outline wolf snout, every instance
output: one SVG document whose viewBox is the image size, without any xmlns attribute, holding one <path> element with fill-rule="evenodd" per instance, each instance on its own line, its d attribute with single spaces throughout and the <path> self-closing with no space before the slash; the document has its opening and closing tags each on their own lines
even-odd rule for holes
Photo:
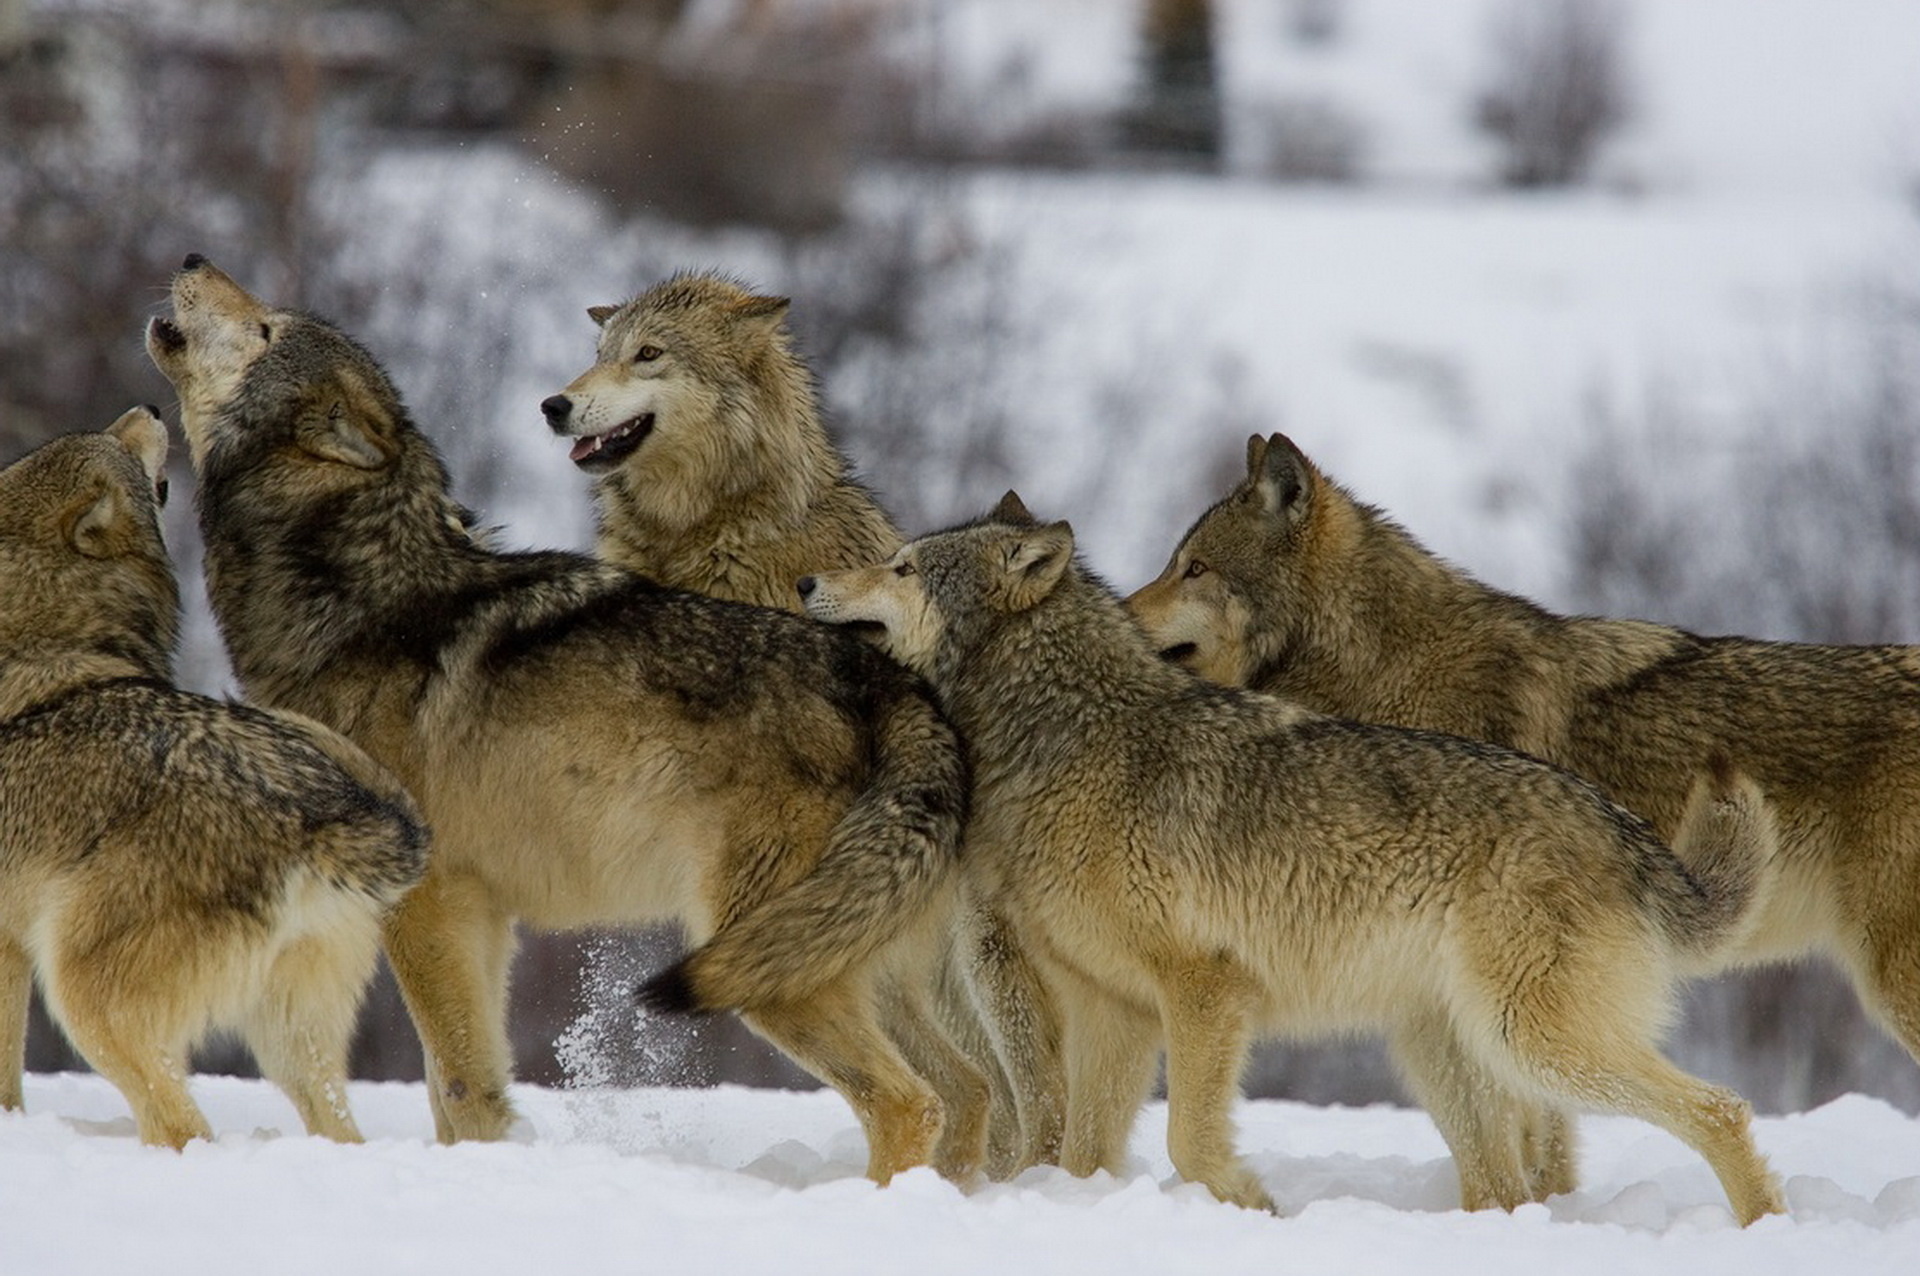
<svg viewBox="0 0 1920 1276">
<path fill-rule="evenodd" d="M 796 583 L 796 589 L 802 600 L 809 598 L 814 592 L 819 582 L 816 577 L 810 575 L 800 578 Z"/>
<path fill-rule="evenodd" d="M 182 262 L 180 269 L 184 271 L 194 270 L 207 262 L 207 258 L 202 254 L 195 252 L 187 255 Z"/>
<path fill-rule="evenodd" d="M 556 432 L 563 430 L 571 413 L 573 405 L 572 400 L 564 394 L 549 396 L 541 402 L 541 410 L 551 428 Z"/>
</svg>

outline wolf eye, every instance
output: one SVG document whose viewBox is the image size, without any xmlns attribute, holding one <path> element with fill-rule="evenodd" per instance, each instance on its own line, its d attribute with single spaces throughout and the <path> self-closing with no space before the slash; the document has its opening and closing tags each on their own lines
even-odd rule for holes
<svg viewBox="0 0 1920 1276">
<path fill-rule="evenodd" d="M 893 574 L 902 578 L 913 576 L 917 574 L 917 567 L 912 562 L 902 562 L 893 568 Z"/>
<path fill-rule="evenodd" d="M 167 478 L 161 477 L 155 481 L 154 490 L 156 505 L 162 509 L 167 505 L 169 492 L 169 482 Z"/>
<path fill-rule="evenodd" d="M 262 338 L 270 343 L 272 335 L 270 325 L 263 321 L 259 326 L 259 332 Z"/>
<path fill-rule="evenodd" d="M 1201 560 L 1196 559 L 1191 561 L 1184 574 L 1184 579 L 1196 579 L 1204 575 L 1211 570 L 1208 564 Z"/>
<path fill-rule="evenodd" d="M 664 352 L 661 348 L 653 345 L 642 345 L 634 356 L 635 363 L 644 363 L 654 361 L 661 357 Z"/>
</svg>

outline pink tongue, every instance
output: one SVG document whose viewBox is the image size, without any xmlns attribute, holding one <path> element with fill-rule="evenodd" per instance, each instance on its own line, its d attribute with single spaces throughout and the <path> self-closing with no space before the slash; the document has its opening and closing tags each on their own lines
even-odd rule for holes
<svg viewBox="0 0 1920 1276">
<path fill-rule="evenodd" d="M 597 436 L 578 438 L 570 450 L 570 460 L 577 462 L 593 454 L 598 451 L 603 440 Z"/>
</svg>

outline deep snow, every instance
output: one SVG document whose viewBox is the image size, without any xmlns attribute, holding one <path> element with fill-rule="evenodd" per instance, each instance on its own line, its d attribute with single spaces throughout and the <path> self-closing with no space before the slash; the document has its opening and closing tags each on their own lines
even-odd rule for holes
<svg viewBox="0 0 1920 1276">
<path fill-rule="evenodd" d="M 0 1269 L 10 1276 L 92 1274 L 461 1272 L 464 1276 L 586 1271 L 835 1273 L 1032 1271 L 1048 1273 L 1418 1270 L 1433 1274 L 1684 1272 L 1910 1274 L 1920 1260 L 1920 1120 L 1854 1095 L 1803 1115 L 1759 1120 L 1756 1136 L 1785 1183 L 1793 1214 L 1738 1230 L 1705 1163 L 1673 1139 L 1627 1118 L 1584 1118 L 1581 1191 L 1513 1214 L 1459 1212 L 1451 1161 L 1424 1114 L 1396 1108 L 1330 1109 L 1259 1100 L 1240 1109 L 1241 1148 L 1285 1211 L 1280 1219 L 1239 1211 L 1172 1177 L 1164 1151 L 1164 1104 L 1150 1104 L 1136 1131 L 1128 1173 L 1079 1181 L 1050 1168 L 964 1193 L 922 1169 L 881 1190 L 863 1180 L 864 1140 L 838 1096 L 743 1089 L 515 1090 L 537 1131 L 532 1144 L 435 1146 L 422 1086 L 356 1083 L 350 1095 L 370 1144 L 344 1148 L 303 1136 L 287 1101 L 263 1082 L 197 1076 L 192 1087 L 218 1134 L 180 1154 L 140 1147 L 121 1097 L 96 1076 L 29 1076 L 26 1114 L 0 1114 Z"/>
</svg>

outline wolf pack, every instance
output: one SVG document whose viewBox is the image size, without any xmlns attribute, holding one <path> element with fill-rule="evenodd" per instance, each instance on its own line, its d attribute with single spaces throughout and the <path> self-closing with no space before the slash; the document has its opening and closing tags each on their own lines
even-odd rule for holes
<svg viewBox="0 0 1920 1276">
<path fill-rule="evenodd" d="M 716 274 L 682 274 L 588 315 L 599 331 L 593 364 L 538 408 L 594 487 L 596 553 L 498 549 L 376 358 L 331 322 L 259 299 L 198 253 L 186 258 L 144 343 L 176 395 L 204 544 L 205 586 L 245 702 L 214 700 L 173 685 L 180 597 L 161 531 L 169 432 L 154 407 L 46 444 L 0 469 L 0 1105 L 18 1110 L 30 990 L 131 1107 L 142 1141 L 175 1148 L 212 1134 L 187 1087 L 191 1048 L 212 1029 L 237 1031 L 314 1135 L 356 1142 L 346 1068 L 360 998 L 383 953 L 421 1040 L 433 1123 L 441 1141 L 530 1137 L 513 1106 L 506 997 L 516 929 L 677 922 L 688 952 L 634 991 L 655 1012 L 732 1013 L 844 1097 L 862 1125 L 876 1182 L 924 1164 L 962 1185 L 1052 1163 L 1078 1175 L 1117 1169 L 1164 1060 L 1171 1163 L 1225 1202 L 1271 1210 L 1269 1191 L 1236 1154 L 1231 1110 L 1251 1042 L 1377 1032 L 1451 1150 L 1465 1209 L 1512 1209 L 1577 1187 L 1577 1112 L 1627 1113 L 1672 1133 L 1708 1161 L 1742 1225 L 1785 1207 L 1739 1096 L 1680 1071 L 1658 1049 L 1683 979 L 1815 953 L 1839 963 L 1883 1027 L 1920 1059 L 1920 647 L 1840 647 L 1703 636 L 1640 621 L 1565 617 L 1470 578 L 1332 480 L 1283 435 L 1249 440 L 1246 475 L 1184 533 L 1161 576 L 1124 600 L 1081 563 L 1069 523 L 1037 517 L 1011 492 L 975 521 L 908 540 L 831 439 L 786 323 L 788 303 Z"/>
</svg>

